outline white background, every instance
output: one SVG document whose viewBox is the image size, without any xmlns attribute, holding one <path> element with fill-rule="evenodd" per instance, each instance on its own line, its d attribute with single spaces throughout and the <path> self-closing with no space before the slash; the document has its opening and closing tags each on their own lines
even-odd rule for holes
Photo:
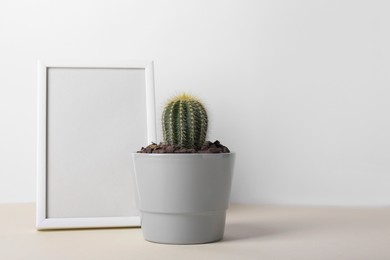
<svg viewBox="0 0 390 260">
<path fill-rule="evenodd" d="M 229 1 L 202 0 L 192 1 L 106 1 L 0 0 L 0 202 L 29 202 L 35 200 L 37 70 L 36 60 L 40 58 L 147 59 L 155 61 L 156 99 L 158 121 L 165 99 L 182 91 L 188 91 L 204 99 L 210 115 L 210 140 L 218 139 L 238 153 L 232 196 L 234 202 L 321 205 L 390 205 L 390 3 L 386 1 L 365 0 L 301 1 L 278 0 L 256 1 L 243 0 Z"/>
</svg>

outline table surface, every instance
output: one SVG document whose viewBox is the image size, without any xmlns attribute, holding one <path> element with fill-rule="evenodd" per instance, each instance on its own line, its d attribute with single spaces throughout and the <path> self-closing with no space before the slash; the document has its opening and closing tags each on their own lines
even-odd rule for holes
<svg viewBox="0 0 390 260">
<path fill-rule="evenodd" d="M 352 208 L 330 207 L 292 207 L 270 206 L 232 205 L 228 211 L 224 240 L 214 243 L 199 245 L 167 245 L 148 242 L 143 239 L 141 228 L 95 229 L 51 231 L 35 231 L 35 204 L 1 204 L 0 209 L 0 259 L 120 259 L 300 259 L 354 259 L 390 259 L 390 208 Z"/>
</svg>

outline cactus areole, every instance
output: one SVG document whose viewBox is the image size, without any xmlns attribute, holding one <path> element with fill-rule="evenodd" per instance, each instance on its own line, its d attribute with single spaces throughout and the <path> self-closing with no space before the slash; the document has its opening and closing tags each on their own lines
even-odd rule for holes
<svg viewBox="0 0 390 260">
<path fill-rule="evenodd" d="M 185 148 L 190 148 L 199 149 L 205 142 L 207 133 L 208 121 L 207 111 L 201 101 L 190 95 L 184 93 L 169 100 L 164 109 L 162 115 L 162 126 L 164 142 L 166 144 L 179 146 Z"/>
</svg>

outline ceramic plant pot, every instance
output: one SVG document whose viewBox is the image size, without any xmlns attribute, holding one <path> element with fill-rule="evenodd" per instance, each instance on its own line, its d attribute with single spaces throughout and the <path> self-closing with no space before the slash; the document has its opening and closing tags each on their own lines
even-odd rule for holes
<svg viewBox="0 0 390 260">
<path fill-rule="evenodd" d="M 174 244 L 189 244 L 208 243 L 222 239 L 224 233 L 226 214 L 229 202 L 235 155 L 234 153 L 216 154 L 153 154 L 133 153 L 135 172 L 135 179 L 138 195 L 138 206 L 141 213 L 141 223 L 144 239 L 152 242 Z"/>
</svg>

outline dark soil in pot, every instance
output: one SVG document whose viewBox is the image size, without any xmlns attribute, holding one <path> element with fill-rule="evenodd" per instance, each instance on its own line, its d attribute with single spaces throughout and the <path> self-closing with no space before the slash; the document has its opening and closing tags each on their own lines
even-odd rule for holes
<svg viewBox="0 0 390 260">
<path fill-rule="evenodd" d="M 157 144 L 153 143 L 145 148 L 143 146 L 139 152 L 137 153 L 230 153 L 230 151 L 227 147 L 223 145 L 217 140 L 218 141 L 212 142 L 208 141 L 204 143 L 204 144 L 200 149 L 188 148 L 183 148 L 178 146 L 160 143 L 161 144 Z"/>
</svg>

